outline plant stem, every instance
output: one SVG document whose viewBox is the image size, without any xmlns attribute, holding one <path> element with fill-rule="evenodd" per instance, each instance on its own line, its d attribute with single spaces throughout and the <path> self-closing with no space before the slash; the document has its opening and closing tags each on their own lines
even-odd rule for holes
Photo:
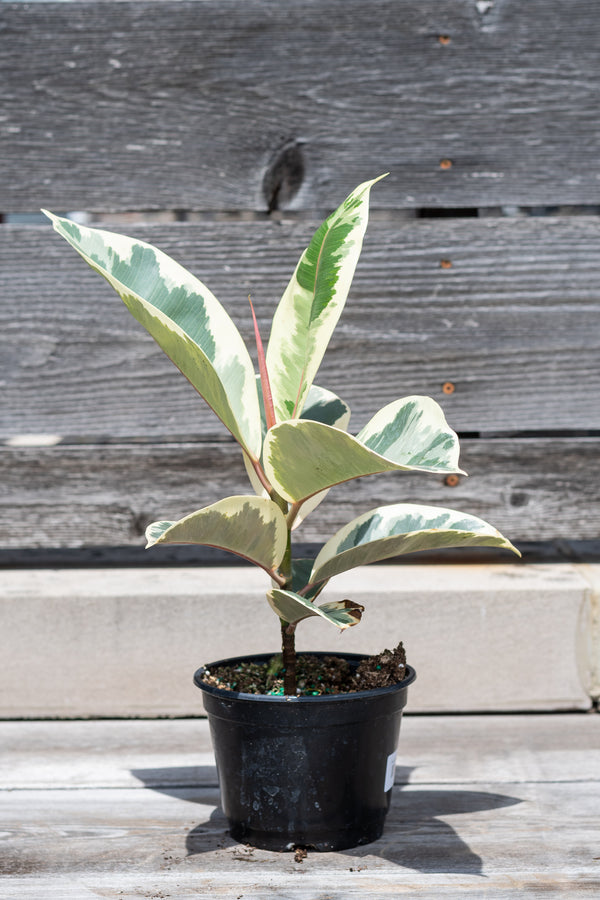
<svg viewBox="0 0 600 900">
<path fill-rule="evenodd" d="M 296 624 L 281 619 L 282 651 L 284 674 L 284 695 L 289 696 L 296 696 L 296 665 L 295 634 Z M 284 589 L 292 590 L 292 550 L 291 529 L 288 525 L 287 534 L 287 543 L 286 550 L 278 568 L 278 575 L 284 583 L 280 586 Z M 281 509 L 284 515 L 288 514 L 288 503 L 274 491 L 271 496 L 273 500 Z"/>
<path fill-rule="evenodd" d="M 293 503 L 290 508 L 288 513 L 287 520 L 287 528 L 291 531 L 293 525 L 303 503 Z"/>
<path fill-rule="evenodd" d="M 284 695 L 296 696 L 296 666 L 295 633 L 296 625 L 282 620 L 281 624 L 282 642 L 282 652 L 284 672 Z M 288 579 L 283 588 L 292 589 L 292 572 L 291 535 L 288 530 L 288 540 L 286 552 L 279 568 L 280 574 Z"/>
<path fill-rule="evenodd" d="M 284 694 L 287 696 L 296 696 L 297 687 L 296 678 L 296 665 L 295 636 L 295 626 L 283 621 L 281 622 L 282 644 L 282 653 L 284 672 Z"/>
<path fill-rule="evenodd" d="M 267 492 L 271 497 L 273 493 L 273 489 L 266 476 L 258 460 L 251 460 L 252 465 L 260 482 Z"/>
</svg>

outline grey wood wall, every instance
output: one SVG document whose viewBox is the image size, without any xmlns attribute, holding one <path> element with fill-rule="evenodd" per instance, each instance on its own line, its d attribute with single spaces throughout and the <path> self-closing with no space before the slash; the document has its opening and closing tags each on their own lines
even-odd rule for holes
<svg viewBox="0 0 600 900">
<path fill-rule="evenodd" d="M 252 293 L 264 334 L 274 307 L 314 227 L 356 184 L 387 170 L 391 175 L 373 190 L 371 223 L 349 302 L 318 380 L 350 401 L 355 430 L 383 403 L 410 393 L 430 394 L 441 403 L 451 424 L 464 438 L 464 466 L 471 475 L 454 486 L 434 477 L 390 476 L 364 480 L 357 490 L 342 488 L 307 521 L 304 541 L 323 540 L 350 515 L 395 498 L 437 503 L 478 512 L 518 541 L 593 540 L 599 536 L 600 312 L 600 23 L 594 2 L 431 0 L 182 0 L 2 4 L 0 12 L 0 214 L 0 324 L 2 549 L 138 545 L 146 521 L 183 514 L 246 487 L 238 453 L 217 421 L 105 284 L 44 224 L 22 224 L 38 208 L 84 211 L 89 219 L 150 240 L 192 269 L 227 306 L 244 335 L 252 338 L 246 296 Z"/>
</svg>

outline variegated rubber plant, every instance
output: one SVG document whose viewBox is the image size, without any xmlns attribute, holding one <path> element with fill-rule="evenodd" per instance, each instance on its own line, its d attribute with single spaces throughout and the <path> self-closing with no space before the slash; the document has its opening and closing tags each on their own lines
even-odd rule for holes
<svg viewBox="0 0 600 900">
<path fill-rule="evenodd" d="M 351 568 L 406 553 L 437 548 L 475 546 L 502 547 L 518 552 L 496 529 L 479 518 L 449 509 L 404 503 L 374 508 L 348 523 L 326 542 L 314 560 L 292 558 L 292 531 L 334 485 L 367 475 L 386 472 L 460 473 L 458 439 L 435 400 L 420 396 L 405 397 L 382 407 L 355 437 L 347 432 L 351 412 L 345 402 L 331 392 L 315 385 L 314 379 L 347 297 L 367 226 L 369 194 L 377 179 L 361 184 L 318 229 L 305 250 L 275 312 L 265 355 L 254 317 L 259 363 L 258 377 L 242 337 L 224 308 L 204 284 L 164 253 L 142 241 L 88 227 L 48 213 L 56 229 L 92 267 L 112 285 L 129 309 L 207 402 L 239 444 L 255 495 L 230 496 L 176 521 L 157 521 L 147 528 L 147 546 L 168 543 L 204 544 L 230 551 L 263 568 L 272 581 L 266 597 L 281 624 L 286 694 L 295 694 L 295 630 L 300 621 L 316 615 L 342 630 L 359 623 L 364 607 L 352 601 L 315 602 L 330 578 Z"/>
</svg>

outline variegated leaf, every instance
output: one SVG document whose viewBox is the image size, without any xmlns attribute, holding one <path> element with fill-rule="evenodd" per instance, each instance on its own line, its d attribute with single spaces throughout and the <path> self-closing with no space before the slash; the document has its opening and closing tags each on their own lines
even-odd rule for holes
<svg viewBox="0 0 600 900">
<path fill-rule="evenodd" d="M 310 388 L 306 401 L 301 414 L 302 419 L 319 422 L 347 431 L 350 420 L 351 413 L 349 405 L 333 392 L 313 384 Z"/>
<path fill-rule="evenodd" d="M 325 614 L 332 623 L 337 625 L 342 629 L 358 624 L 361 620 L 364 610 L 364 606 L 348 599 L 337 601 L 331 601 L 320 605 L 319 609 L 321 615 Z"/>
<path fill-rule="evenodd" d="M 283 621 L 293 624 L 312 616 L 320 616 L 342 630 L 357 624 L 361 618 L 364 607 L 349 600 L 335 601 L 324 604 L 319 607 L 314 606 L 309 600 L 291 591 L 275 588 L 267 593 L 267 598 L 272 608 Z"/>
<path fill-rule="evenodd" d="M 146 529 L 147 547 L 162 543 L 201 544 L 227 550 L 260 566 L 272 575 L 282 560 L 287 546 L 287 531 L 285 518 L 277 505 L 269 499 L 252 496 L 233 496 L 195 512 L 176 522 L 155 522 Z"/>
<path fill-rule="evenodd" d="M 438 404 L 430 398 L 413 396 L 389 404 L 377 413 L 357 437 L 321 423 L 297 420 L 279 424 L 268 432 L 263 449 L 263 463 L 267 478 L 288 502 L 300 502 L 326 488 L 362 476 L 390 471 L 420 471 L 436 473 L 461 472 L 458 463 L 459 448 L 457 435 L 450 429 Z"/>
<path fill-rule="evenodd" d="M 334 393 L 312 384 L 301 418 L 325 423 L 343 430 L 347 430 L 351 414 L 349 406 Z M 269 496 L 260 481 L 248 456 L 244 453 L 243 457 L 246 470 L 253 488 L 258 496 Z M 328 491 L 323 491 L 305 503 L 294 523 L 293 528 L 297 527 L 306 516 L 322 502 Z M 267 431 L 262 400 L 260 401 L 263 430 L 263 436 Z M 257 376 L 257 384 L 259 380 Z"/>
<path fill-rule="evenodd" d="M 309 584 L 314 563 L 314 559 L 304 558 L 292 559 L 292 579 L 291 588 L 292 592 L 297 593 L 303 591 Z M 309 600 L 314 601 L 326 585 L 328 580 L 325 580 L 316 585 L 312 586 L 303 596 Z"/>
<path fill-rule="evenodd" d="M 435 473 L 462 472 L 459 467 L 459 443 L 457 435 L 448 425 L 442 408 L 430 397 L 413 395 L 390 403 L 377 412 L 357 436 L 357 440 L 373 451 L 386 458 L 415 470 Z"/>
<path fill-rule="evenodd" d="M 173 521 L 160 520 L 152 523 L 145 528 L 145 537 L 147 542 L 146 549 L 161 541 L 161 539 L 165 532 L 175 524 Z"/>
<path fill-rule="evenodd" d="M 253 465 L 247 453 L 243 450 L 243 460 L 247 475 L 251 483 L 252 487 L 258 496 L 267 497 L 268 494 L 257 475 Z M 266 419 L 262 394 L 260 375 L 255 375 L 259 406 L 261 433 L 261 451 L 263 442 L 267 431 Z M 260 461 L 261 455 L 259 452 L 258 459 Z"/>
<path fill-rule="evenodd" d="M 417 551 L 455 547 L 482 546 L 508 549 L 520 556 L 520 552 L 495 528 L 480 518 L 450 509 L 403 503 L 376 508 L 358 517 L 339 530 L 323 547 L 316 559 L 310 578 L 310 583 L 316 583 L 352 568 L 403 554 Z"/>
<path fill-rule="evenodd" d="M 335 212 L 319 227 L 301 258 L 293 276 L 275 312 L 266 356 L 277 421 L 281 422 L 299 416 L 330 339 L 344 306 L 360 253 L 368 218 L 368 206 L 370 189 L 380 178 L 359 185 Z"/>
<path fill-rule="evenodd" d="M 217 299 L 198 279 L 164 253 L 147 243 L 117 234 L 83 226 L 46 212 L 56 231 L 70 243 L 91 267 L 105 278 L 118 293 L 134 317 L 142 324 L 210 406 L 246 451 L 254 458 L 258 458 L 262 440 L 259 408 L 254 369 L 245 344 L 235 325 Z"/>
<path fill-rule="evenodd" d="M 349 425 L 351 414 L 349 406 L 331 391 L 312 385 L 304 408 L 302 412 L 302 419 L 320 422 L 337 428 L 343 431 L 347 431 Z M 328 494 L 329 488 L 314 495 L 303 503 L 292 526 L 292 530 L 296 529 L 314 509 L 318 507 Z"/>
</svg>

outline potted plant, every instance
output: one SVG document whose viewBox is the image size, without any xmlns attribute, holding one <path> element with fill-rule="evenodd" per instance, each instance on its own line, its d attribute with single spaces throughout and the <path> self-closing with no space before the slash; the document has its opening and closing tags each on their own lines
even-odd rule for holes
<svg viewBox="0 0 600 900">
<path fill-rule="evenodd" d="M 229 550 L 262 568 L 271 579 L 266 600 L 281 624 L 281 659 L 266 656 L 220 661 L 228 668 L 283 672 L 283 685 L 277 692 L 252 694 L 214 679 L 219 664 L 210 664 L 197 671 L 195 681 L 204 692 L 215 748 L 223 804 L 234 838 L 275 850 L 299 845 L 338 850 L 378 838 L 390 800 L 400 719 L 414 670 L 401 665 L 396 684 L 364 690 L 356 672 L 362 657 L 346 654 L 344 660 L 354 681 L 349 692 L 298 696 L 295 630 L 305 618 L 317 616 L 341 630 L 358 624 L 364 608 L 351 600 L 320 603 L 319 596 L 332 577 L 350 568 L 420 550 L 474 545 L 515 549 L 497 530 L 479 518 L 449 509 L 401 503 L 370 509 L 346 525 L 325 543 L 314 561 L 294 558 L 292 532 L 335 485 L 374 473 L 416 471 L 443 474 L 460 472 L 458 439 L 434 399 L 413 395 L 385 405 L 355 437 L 347 431 L 351 411 L 343 400 L 313 382 L 345 302 L 360 252 L 368 218 L 369 193 L 377 179 L 361 184 L 318 229 L 305 250 L 275 312 L 265 353 L 252 308 L 259 367 L 258 377 L 242 337 L 221 304 L 202 283 L 164 253 L 144 242 L 80 225 L 47 212 L 56 229 L 117 291 L 126 305 L 214 411 L 239 444 L 255 494 L 228 497 L 176 521 L 157 521 L 147 528 L 148 547 L 163 543 L 198 543 Z"/>
</svg>

